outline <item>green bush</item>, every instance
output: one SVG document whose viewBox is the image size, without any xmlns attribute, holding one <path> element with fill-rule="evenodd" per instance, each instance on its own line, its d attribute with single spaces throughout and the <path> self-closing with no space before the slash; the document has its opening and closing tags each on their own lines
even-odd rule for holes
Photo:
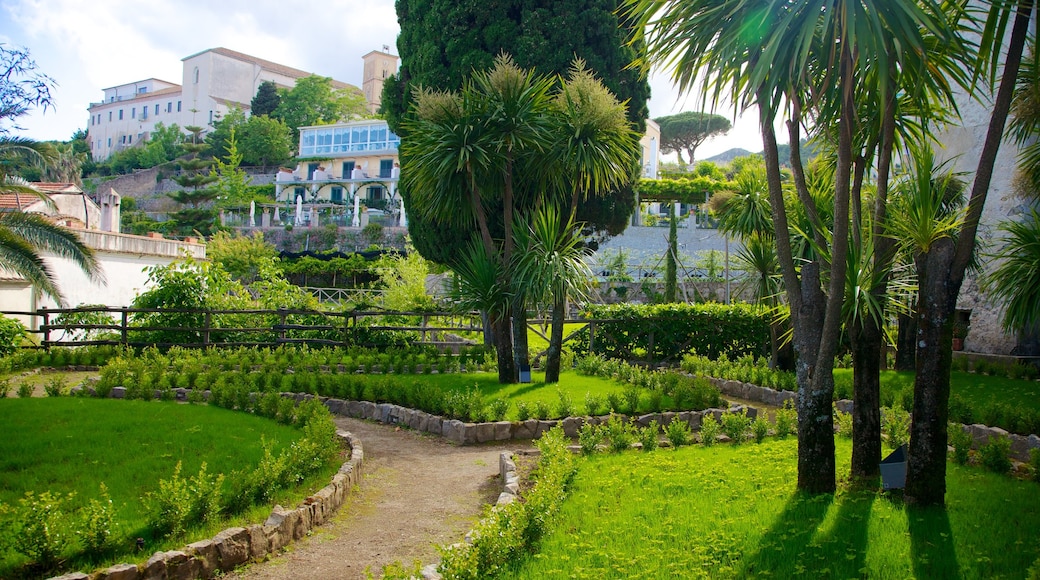
<svg viewBox="0 0 1040 580">
<path fill-rule="evenodd" d="M 493 399 L 487 406 L 487 419 L 490 421 L 502 421 L 505 417 L 509 408 L 509 401 L 505 399 Z"/>
<path fill-rule="evenodd" d="M 587 416 L 598 416 L 604 404 L 603 399 L 588 392 L 585 394 L 585 408 Z"/>
<path fill-rule="evenodd" d="M 10 379 L 4 378 L 6 379 L 0 379 L 0 398 L 5 398 L 9 395 L 11 388 L 11 384 Z"/>
<path fill-rule="evenodd" d="M 21 398 L 27 398 L 32 396 L 34 389 L 33 385 L 27 381 L 22 381 L 19 385 L 17 391 L 17 395 Z"/>
<path fill-rule="evenodd" d="M 673 418 L 665 428 L 665 435 L 672 447 L 676 449 L 682 446 L 690 444 L 693 439 L 692 432 L 687 422 Z"/>
<path fill-rule="evenodd" d="M 601 427 L 588 422 L 585 422 L 579 430 L 578 442 L 582 455 L 592 455 L 597 449 L 598 445 L 602 442 L 603 436 L 603 431 Z"/>
<path fill-rule="evenodd" d="M 722 414 L 721 428 L 722 432 L 730 438 L 735 444 L 739 444 L 746 440 L 752 424 L 752 419 L 747 416 L 745 408 L 738 412 L 727 412 Z"/>
<path fill-rule="evenodd" d="M 909 442 L 910 415 L 904 409 L 892 407 L 894 408 L 881 408 L 881 415 L 882 429 L 887 437 L 888 443 L 892 448 L 897 448 Z"/>
<path fill-rule="evenodd" d="M 15 319 L 2 316 L 0 316 L 0 356 L 6 356 L 14 353 L 23 342 L 26 335 L 26 330 L 25 326 Z"/>
<path fill-rule="evenodd" d="M 702 419 L 701 429 L 700 433 L 701 443 L 708 448 L 716 443 L 721 430 L 721 426 L 712 413 L 705 413 Z"/>
<path fill-rule="evenodd" d="M 656 420 L 652 420 L 646 427 L 640 429 L 638 433 L 643 452 L 648 452 L 656 450 L 659 444 L 658 440 L 660 428 Z"/>
<path fill-rule="evenodd" d="M 997 437 L 990 437 L 986 444 L 979 448 L 979 458 L 980 462 L 986 469 L 995 473 L 1005 474 L 1011 470 L 1012 464 L 1010 459 L 1011 439 L 1003 435 Z"/>
<path fill-rule="evenodd" d="M 65 504 L 73 498 L 72 494 L 64 497 L 45 491 L 38 494 L 27 492 L 23 498 L 19 499 L 18 519 L 21 523 L 13 537 L 13 549 L 46 568 L 50 567 L 70 544 L 72 539 L 69 520 L 64 511 Z"/>
<path fill-rule="evenodd" d="M 106 552 L 110 545 L 111 539 L 116 529 L 113 503 L 109 496 L 107 488 L 103 482 L 100 485 L 99 498 L 92 498 L 82 510 L 81 517 L 81 525 L 78 532 L 86 551 L 96 557 Z"/>
<path fill-rule="evenodd" d="M 971 448 L 973 440 L 970 434 L 958 424 L 950 423 L 948 427 L 949 439 L 949 443 L 953 448 L 953 458 L 956 463 L 963 465 L 968 462 Z"/>
<path fill-rule="evenodd" d="M 583 313 L 587 318 L 612 320 L 596 324 L 596 337 L 591 353 L 624 360 L 679 360 L 683 355 L 695 352 L 715 359 L 724 355 L 735 357 L 746 355 L 763 356 L 769 353 L 769 325 L 773 317 L 767 309 L 746 304 L 659 304 L 647 305 L 625 303 L 612 305 L 589 305 Z M 589 353 L 589 331 L 585 328 L 577 337 L 576 351 L 584 354 Z"/>
<path fill-rule="evenodd" d="M 517 417 L 518 421 L 525 421 L 531 418 L 533 413 L 532 409 L 526 401 L 518 401 L 516 405 L 517 409 Z"/>
<path fill-rule="evenodd" d="M 191 511 L 191 493 L 188 480 L 181 476 L 182 465 L 179 460 L 170 479 L 161 479 L 158 484 L 158 490 L 147 494 L 143 499 L 149 514 L 149 526 L 159 533 L 169 537 L 181 535 L 186 529 Z"/>
<path fill-rule="evenodd" d="M 66 379 L 60 376 L 56 376 L 47 381 L 44 386 L 47 396 L 54 397 L 58 397 L 64 395 L 68 390 L 68 385 Z"/>
<path fill-rule="evenodd" d="M 797 430 L 797 413 L 792 401 L 793 400 L 787 399 L 782 407 L 777 409 L 775 413 L 774 429 L 776 437 L 783 438 L 795 433 Z"/>
<path fill-rule="evenodd" d="M 569 417 L 575 414 L 574 411 L 574 406 L 570 396 L 561 389 L 557 389 L 556 393 L 557 397 L 556 416 L 563 418 Z"/>
<path fill-rule="evenodd" d="M 609 441 L 609 447 L 611 451 L 616 452 L 624 451 L 630 448 L 636 437 L 633 424 L 626 420 L 621 415 L 612 415 L 609 419 L 605 429 L 605 433 L 606 437 Z"/>
<path fill-rule="evenodd" d="M 769 423 L 763 415 L 758 415 L 752 425 L 752 431 L 755 442 L 760 443 L 767 437 L 769 429 Z"/>
</svg>

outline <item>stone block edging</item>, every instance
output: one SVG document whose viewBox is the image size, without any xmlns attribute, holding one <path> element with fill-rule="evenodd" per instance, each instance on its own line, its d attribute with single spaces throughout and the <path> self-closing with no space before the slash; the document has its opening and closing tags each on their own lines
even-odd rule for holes
<svg viewBox="0 0 1040 580">
<path fill-rule="evenodd" d="M 250 561 L 259 561 L 281 549 L 294 540 L 302 538 L 313 528 L 327 521 L 343 503 L 354 487 L 360 483 L 363 473 L 363 448 L 361 440 L 349 432 L 337 430 L 337 434 L 350 448 L 350 458 L 341 466 L 328 485 L 307 498 L 294 510 L 275 505 L 265 523 L 225 529 L 212 538 L 195 542 L 179 550 L 157 552 L 143 565 L 124 563 L 90 574 L 76 572 L 55 577 L 50 580 L 132 580 L 209 578 Z"/>
<path fill-rule="evenodd" d="M 1019 461 L 1026 462 L 1030 461 L 1030 449 L 1040 448 L 1040 436 L 1033 434 L 1027 436 L 1011 433 L 1001 428 L 977 424 L 961 425 L 962 429 L 973 437 L 972 448 L 977 449 L 988 442 L 991 437 L 1007 436 L 1011 442 L 1011 457 Z M 773 406 L 780 407 L 788 400 L 794 401 L 798 394 L 791 391 L 780 391 L 734 380 L 729 380 L 707 377 L 708 380 L 718 387 L 723 394 Z M 846 399 L 835 401 L 836 407 L 843 412 L 852 413 L 853 401 Z"/>
</svg>

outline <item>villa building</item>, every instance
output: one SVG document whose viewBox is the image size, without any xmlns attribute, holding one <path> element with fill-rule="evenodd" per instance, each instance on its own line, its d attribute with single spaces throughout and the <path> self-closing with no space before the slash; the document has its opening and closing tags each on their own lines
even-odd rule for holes
<svg viewBox="0 0 1040 580">
<path fill-rule="evenodd" d="M 262 82 L 270 81 L 283 88 L 292 88 L 298 79 L 314 74 L 224 48 L 214 48 L 183 58 L 181 85 L 152 78 L 104 89 L 104 100 L 89 105 L 88 138 L 93 159 L 99 161 L 106 159 L 113 153 L 146 141 L 157 124 L 187 126 L 210 126 L 233 107 L 249 113 L 251 102 Z M 397 57 L 373 52 L 374 56 L 365 61 L 367 74 L 371 60 L 372 75 L 384 74 L 378 65 Z M 332 81 L 335 88 L 361 91 L 357 87 L 338 81 Z"/>
</svg>

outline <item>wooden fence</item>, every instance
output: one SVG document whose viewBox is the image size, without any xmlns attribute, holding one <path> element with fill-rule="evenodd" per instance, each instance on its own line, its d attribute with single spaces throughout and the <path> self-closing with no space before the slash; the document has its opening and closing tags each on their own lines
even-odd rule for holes
<svg viewBox="0 0 1040 580">
<path fill-rule="evenodd" d="M 483 344 L 484 327 L 479 313 L 359 311 L 321 311 L 305 309 L 243 310 L 116 308 L 112 307 L 80 307 L 63 309 L 42 308 L 33 312 L 4 311 L 2 315 L 28 317 L 32 322 L 29 332 L 38 336 L 38 347 L 110 345 L 139 348 L 154 346 L 164 348 L 175 346 L 190 348 L 225 347 L 274 347 L 287 344 L 306 344 L 312 346 L 387 346 L 400 339 L 400 333 L 407 333 L 409 343 L 430 345 L 455 350 L 465 344 Z M 677 360 L 682 353 L 654 353 L 655 337 L 664 331 L 652 325 L 639 329 L 628 328 L 623 320 L 572 318 L 564 321 L 569 325 L 581 325 L 565 334 L 564 343 L 582 340 L 590 352 L 614 351 L 612 355 L 619 358 L 649 362 Z M 548 320 L 532 319 L 527 322 L 532 332 L 548 342 Z M 633 348 L 632 337 L 637 337 L 642 346 Z M 85 317 L 98 320 L 84 322 Z M 532 356 L 542 356 L 533 350 Z"/>
</svg>

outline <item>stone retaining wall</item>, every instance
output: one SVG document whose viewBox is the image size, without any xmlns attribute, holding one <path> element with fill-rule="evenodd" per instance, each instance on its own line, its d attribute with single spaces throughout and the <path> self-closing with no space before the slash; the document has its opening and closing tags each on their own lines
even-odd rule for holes
<svg viewBox="0 0 1040 580">
<path fill-rule="evenodd" d="M 971 435 L 973 439 L 973 448 L 977 449 L 988 442 L 991 437 L 1007 436 L 1011 442 L 1011 456 L 1018 461 L 1028 462 L 1030 458 L 1030 449 L 1040 448 L 1040 438 L 1035 433 L 1027 436 L 1010 433 L 1000 427 L 991 427 L 979 424 L 961 425 L 962 429 Z M 778 391 L 773 389 L 739 381 L 710 378 L 708 380 L 717 386 L 723 394 L 773 406 L 780 407 L 788 400 L 794 401 L 798 394 L 790 391 Z M 854 401 L 843 399 L 835 402 L 836 407 L 843 412 L 851 413 Z"/>
<path fill-rule="evenodd" d="M 192 543 L 181 550 L 157 552 L 143 565 L 122 563 L 91 574 L 76 572 L 56 577 L 51 580 L 187 580 L 217 576 L 249 561 L 259 561 L 305 535 L 314 527 L 326 522 L 342 504 L 349 493 L 362 480 L 363 448 L 360 440 L 348 432 L 337 431 L 337 435 L 350 447 L 350 459 L 344 463 L 328 485 L 304 500 L 300 506 L 290 510 L 276 504 L 265 523 L 225 529 L 212 538 Z"/>
</svg>

